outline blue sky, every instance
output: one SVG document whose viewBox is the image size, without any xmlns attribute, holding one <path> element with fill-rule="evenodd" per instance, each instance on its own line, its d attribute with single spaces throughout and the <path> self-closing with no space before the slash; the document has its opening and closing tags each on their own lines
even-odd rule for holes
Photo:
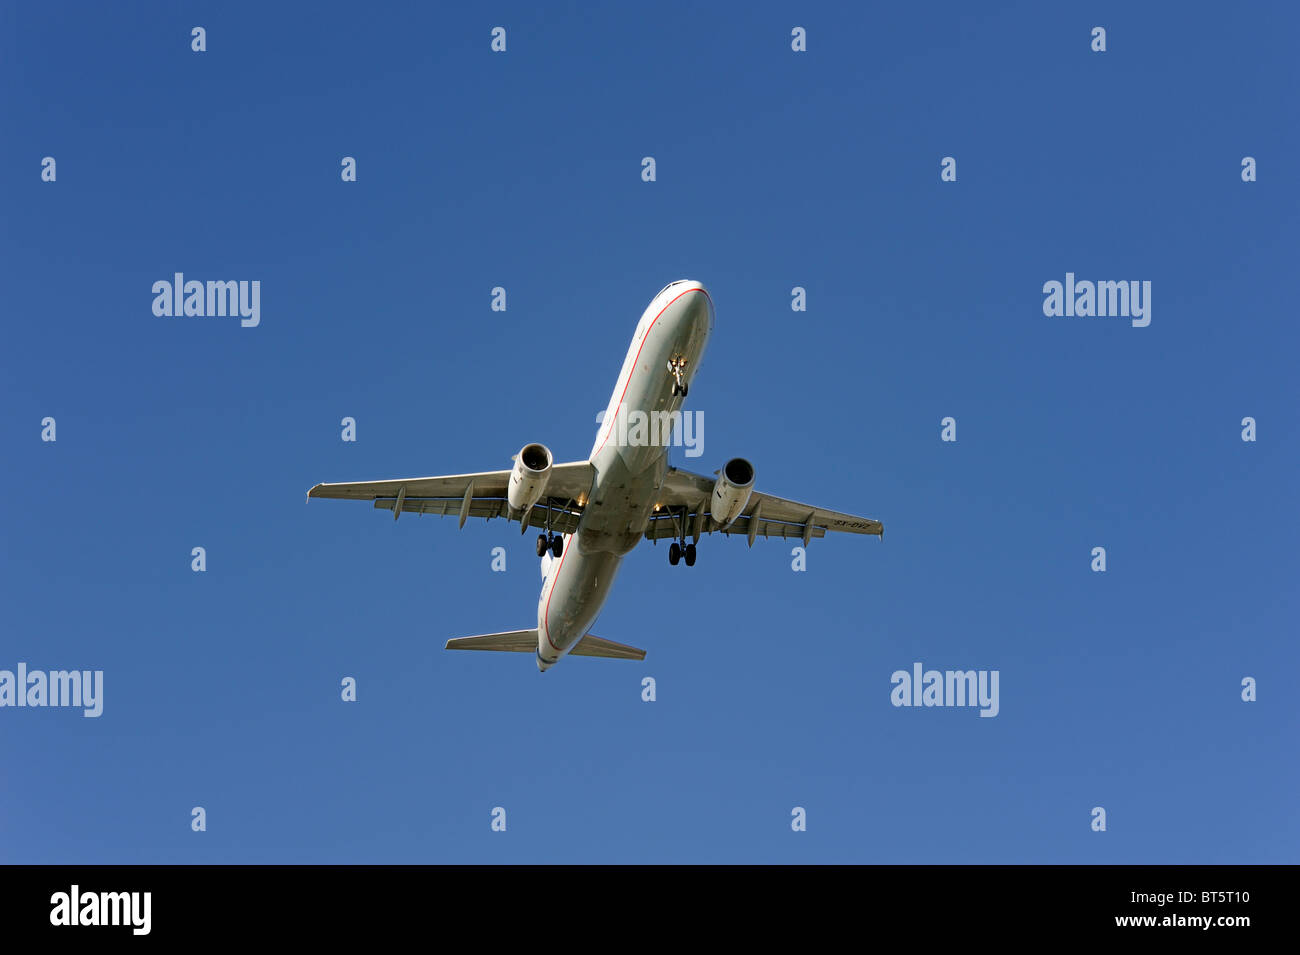
<svg viewBox="0 0 1300 955">
<path fill-rule="evenodd" d="M 104 670 L 104 712 L 0 708 L 0 860 L 8 862 L 1297 862 L 1297 464 L 1294 291 L 1297 240 L 1295 11 L 1282 3 L 1138 9 L 1129 4 L 908 4 L 899 9 L 770 4 L 452 8 L 142 4 L 8 4 L 0 14 L 4 289 L 1 668 Z M 569 461 L 586 455 L 641 310 L 676 277 L 708 284 L 718 321 L 687 406 L 705 414 L 704 457 L 673 462 L 706 473 L 736 454 L 754 461 L 761 490 L 883 520 L 886 537 L 816 540 L 797 574 L 788 544 L 707 537 L 690 572 L 647 543 L 630 555 L 594 633 L 649 650 L 644 663 L 568 659 L 542 677 L 530 657 L 443 652 L 448 637 L 533 626 L 540 579 L 531 536 L 505 524 L 392 518 L 359 503 L 303 501 L 311 484 L 497 469 L 531 440 Z M 260 280 L 262 322 L 153 316 L 151 284 L 180 270 L 190 278 Z M 1152 323 L 1044 316 L 1042 285 L 1066 275 L 1152 282 Z M 891 706 L 891 673 L 925 667 L 1000 671 L 1000 712 Z M 507 53 L 489 51 L 491 27 L 507 28 Z M 808 52 L 790 51 L 791 27 L 808 29 Z M 1241 182 L 1241 157 L 1257 158 L 1258 182 Z M 957 182 L 939 182 L 943 156 L 957 158 Z M 358 680 L 358 703 L 340 701 L 342 677 Z M 358 181 L 340 181 L 341 157 L 357 158 Z M 492 287 L 507 288 L 508 311 L 489 310 Z M 792 287 L 807 288 L 807 312 L 790 311 Z M 207 832 L 190 831 L 191 807 L 206 808 Z M 357 419 L 358 441 L 340 441 L 342 417 Z M 641 157 L 656 157 L 657 182 L 641 181 Z M 207 52 L 190 51 L 194 25 L 207 28 Z M 1093 547 L 1107 548 L 1107 572 L 1089 570 Z M 207 572 L 190 571 L 192 547 L 207 549 Z M 1242 678 L 1258 680 L 1258 702 L 1240 700 Z M 940 442 L 943 417 L 957 419 L 957 442 Z M 1108 29 L 1106 53 L 1089 50 L 1096 25 Z M 507 832 L 489 830 L 494 806 L 507 809 Z M 1107 809 L 1107 832 L 1090 830 L 1092 807 Z M 1241 441 L 1242 417 L 1257 419 L 1258 441 Z M 793 806 L 807 809 L 807 832 L 790 830 Z M 507 548 L 507 572 L 489 570 L 495 546 Z M 56 158 L 57 181 L 40 181 L 43 156 Z M 43 417 L 57 419 L 57 442 L 41 442 Z M 642 677 L 656 678 L 657 701 L 641 701 Z"/>
</svg>

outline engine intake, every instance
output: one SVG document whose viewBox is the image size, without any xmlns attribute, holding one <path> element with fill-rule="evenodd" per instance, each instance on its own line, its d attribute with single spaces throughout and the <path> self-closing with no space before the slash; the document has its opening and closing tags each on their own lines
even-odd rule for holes
<svg viewBox="0 0 1300 955">
<path fill-rule="evenodd" d="M 713 490 L 710 504 L 713 520 L 724 528 L 730 526 L 743 512 L 752 493 L 755 474 L 752 464 L 743 458 L 735 458 L 728 461 L 721 470 Z"/>
<path fill-rule="evenodd" d="M 553 456 L 547 447 L 541 444 L 530 444 L 523 447 L 515 457 L 515 463 L 510 476 L 507 495 L 512 516 L 517 516 L 534 506 L 544 493 L 552 470 Z"/>
</svg>

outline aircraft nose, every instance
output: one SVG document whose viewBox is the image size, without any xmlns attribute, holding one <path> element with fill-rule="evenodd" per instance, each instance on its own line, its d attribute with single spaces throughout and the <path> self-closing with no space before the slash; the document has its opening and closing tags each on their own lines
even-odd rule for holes
<svg viewBox="0 0 1300 955">
<path fill-rule="evenodd" d="M 694 321 L 705 321 L 711 328 L 713 311 L 711 298 L 705 286 L 697 281 L 686 281 L 676 290 L 679 296 L 677 302 L 682 308 L 685 318 Z"/>
</svg>

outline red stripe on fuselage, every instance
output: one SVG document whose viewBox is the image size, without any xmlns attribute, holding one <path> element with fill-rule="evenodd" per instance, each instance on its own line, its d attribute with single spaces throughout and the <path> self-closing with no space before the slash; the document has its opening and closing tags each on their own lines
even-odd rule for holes
<svg viewBox="0 0 1300 955">
<path fill-rule="evenodd" d="M 551 584 L 551 588 L 547 595 L 546 607 L 544 611 L 543 622 L 546 640 L 559 654 L 564 652 L 552 642 L 549 636 L 549 606 L 554 590 L 558 585 L 559 575 L 565 559 L 576 535 L 571 536 L 569 540 L 564 543 L 561 557 Z"/>
<path fill-rule="evenodd" d="M 631 377 L 635 374 L 637 364 L 643 349 L 655 324 L 665 311 L 669 307 L 684 295 L 696 292 L 703 294 L 711 301 L 707 293 L 701 288 L 695 288 L 684 291 L 667 303 L 655 317 L 647 329 L 633 365 L 615 411 L 614 418 L 616 419 L 625 398 L 626 392 L 630 386 Z M 592 460 L 602 450 L 614 428 L 614 424 L 611 422 L 604 440 L 592 455 Z"/>
<path fill-rule="evenodd" d="M 692 288 L 684 291 L 665 304 L 647 329 L 642 341 L 615 411 L 615 419 L 620 410 L 643 349 L 655 324 L 668 308 L 684 295 L 696 292 L 703 294 L 711 302 L 707 292 L 701 288 Z M 576 531 L 565 544 L 560 561 L 556 568 L 555 576 L 551 583 L 551 589 L 547 596 L 543 617 L 543 627 L 547 643 L 559 654 L 564 652 L 554 644 L 549 635 L 549 606 L 551 597 L 559 582 L 559 577 L 565 559 L 577 536 Z M 599 448 L 591 455 L 592 460 L 602 450 L 615 426 L 611 423 L 606 435 Z"/>
</svg>

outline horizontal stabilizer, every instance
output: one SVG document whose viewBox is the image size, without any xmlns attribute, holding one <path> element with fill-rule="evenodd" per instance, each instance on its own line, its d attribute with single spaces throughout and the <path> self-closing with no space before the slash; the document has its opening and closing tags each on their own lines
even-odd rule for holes
<svg viewBox="0 0 1300 955">
<path fill-rule="evenodd" d="M 644 650 L 605 639 L 589 634 L 582 638 L 570 652 L 572 655 L 634 660 L 643 660 L 646 654 Z"/>
<path fill-rule="evenodd" d="M 536 653 L 538 646 L 538 631 L 534 629 L 503 632 L 478 636 L 473 636 L 451 639 L 446 642 L 445 649 L 475 650 Z"/>
<path fill-rule="evenodd" d="M 538 648 L 538 630 L 530 629 L 450 639 L 444 648 L 451 650 L 473 650 L 535 653 Z M 581 639 L 570 651 L 571 655 L 633 660 L 643 660 L 646 654 L 644 650 L 594 636 L 589 634 Z"/>
</svg>

